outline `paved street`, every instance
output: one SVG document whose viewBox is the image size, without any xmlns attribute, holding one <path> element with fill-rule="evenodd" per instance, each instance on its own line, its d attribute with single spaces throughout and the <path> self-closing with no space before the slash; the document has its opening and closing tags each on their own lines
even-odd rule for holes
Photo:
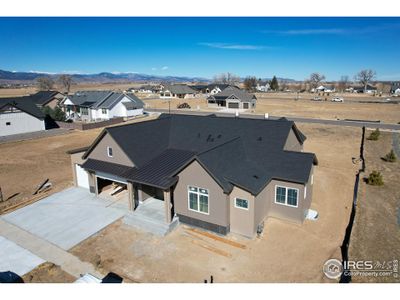
<svg viewBox="0 0 400 300">
<path fill-rule="evenodd" d="M 369 122 L 364 120 L 338 120 L 320 119 L 297 117 L 285 117 L 289 120 L 302 123 L 312 123 L 319 124 L 340 126 L 359 127 L 376 128 L 390 130 L 400 130 L 400 124 L 389 124 L 373 122 Z M 231 117 L 235 117 L 235 113 L 228 113 L 205 111 L 183 110 L 171 110 L 170 112 L 173 114 L 180 114 L 203 115 L 207 115 L 214 114 L 217 116 Z M 260 114 L 240 113 L 240 118 L 246 118 L 263 119 L 264 115 Z M 168 109 L 146 109 L 147 112 L 160 113 L 169 113 Z M 281 118 L 276 116 L 269 116 L 270 119 L 275 120 Z"/>
</svg>

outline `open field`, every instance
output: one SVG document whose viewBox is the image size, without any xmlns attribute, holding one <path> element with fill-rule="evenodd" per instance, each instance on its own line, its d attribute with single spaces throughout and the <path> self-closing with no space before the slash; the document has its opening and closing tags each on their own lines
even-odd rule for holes
<svg viewBox="0 0 400 300">
<path fill-rule="evenodd" d="M 97 136 L 101 132 L 102 128 L 83 131 L 79 131 L 75 130 L 65 134 L 56 136 L 40 138 L 29 140 L 0 144 L 0 185 L 5 201 L 0 204 L 0 212 L 8 207 L 28 200 L 33 198 L 32 194 L 36 189 L 38 185 L 48 178 L 52 184 L 52 189 L 46 195 L 60 191 L 72 185 L 72 171 L 70 163 L 70 157 L 65 151 L 90 145 Z M 148 120 L 154 117 L 149 117 L 129 121 L 129 123 Z"/>
<path fill-rule="evenodd" d="M 276 96 L 276 94 L 263 94 L 258 96 L 257 105 L 254 112 L 258 114 L 268 113 L 274 116 L 299 117 L 303 117 L 325 119 L 351 119 L 379 121 L 386 123 L 396 123 L 400 122 L 400 104 L 372 103 L 362 103 L 356 100 L 363 99 L 362 101 L 376 101 L 376 97 L 371 97 L 367 99 L 354 95 L 354 101 L 346 101 L 343 103 L 337 103 L 329 101 L 321 101 L 319 102 L 310 100 L 311 96 L 296 101 L 285 94 Z M 219 109 L 207 107 L 207 102 L 205 98 L 185 99 L 171 99 L 170 101 L 165 99 L 149 99 L 141 97 L 146 104 L 148 108 L 157 108 L 168 109 L 170 104 L 171 109 L 176 109 L 179 104 L 186 102 L 195 110 L 198 108 L 201 110 L 214 112 Z"/>
<path fill-rule="evenodd" d="M 319 160 L 319 165 L 315 171 L 315 177 L 312 208 L 319 211 L 319 221 L 306 221 L 302 226 L 271 218 L 267 220 L 262 238 L 248 239 L 232 234 L 228 235 L 228 239 L 239 242 L 246 246 L 245 250 L 190 232 L 182 225 L 165 237 L 158 237 L 132 228 L 119 221 L 107 227 L 102 231 L 74 247 L 70 252 L 84 261 L 90 262 L 102 272 L 113 271 L 130 280 L 142 282 L 202 282 L 213 274 L 215 282 L 329 282 L 322 273 L 322 266 L 329 257 L 341 259 L 340 248 L 348 221 L 351 207 L 354 179 L 355 174 L 359 166 L 352 163 L 352 157 L 358 156 L 361 133 L 361 129 L 302 124 L 298 127 L 308 136 L 304 150 L 315 152 Z"/>
<path fill-rule="evenodd" d="M 380 263 L 391 261 L 400 258 L 400 237 L 399 233 L 400 219 L 400 184 L 399 180 L 400 174 L 400 161 L 392 163 L 383 161 L 381 157 L 385 156 L 392 148 L 392 133 L 384 133 L 382 134 L 378 141 L 365 140 L 365 151 L 366 171 L 364 175 L 367 176 L 375 169 L 383 174 L 384 186 L 372 186 L 368 185 L 360 179 L 359 194 L 357 205 L 357 210 L 353 230 L 350 241 L 349 260 L 367 260 Z M 355 282 L 400 282 L 400 278 L 393 278 L 392 276 L 376 277 L 367 277 L 353 276 L 352 280 Z M 365 134 L 368 136 L 369 132 Z"/>
</svg>

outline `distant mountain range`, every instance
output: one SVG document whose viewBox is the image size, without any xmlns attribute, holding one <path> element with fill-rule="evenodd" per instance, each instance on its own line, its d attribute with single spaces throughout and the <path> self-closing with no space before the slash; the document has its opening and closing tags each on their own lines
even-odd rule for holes
<svg viewBox="0 0 400 300">
<path fill-rule="evenodd" d="M 133 73 L 119 73 L 101 72 L 103 73 L 91 74 L 69 74 L 75 83 L 90 82 L 102 83 L 111 82 L 208 82 L 209 80 L 205 78 L 197 77 L 173 76 L 163 76 Z M 50 77 L 55 80 L 62 74 L 54 74 L 35 72 L 15 72 L 0 70 L 0 82 L 5 83 L 19 83 L 24 82 L 29 83 L 34 81 L 40 77 Z"/>
<path fill-rule="evenodd" d="M 121 73 L 101 72 L 103 73 L 91 74 L 69 74 L 75 83 L 91 83 L 132 82 L 196 82 L 203 83 L 211 82 L 211 80 L 206 78 L 198 77 L 174 76 L 168 76 L 152 75 L 136 73 Z M 55 81 L 61 74 L 53 74 L 37 72 L 16 72 L 0 70 L 0 83 L 33 83 L 38 77 L 50 77 Z M 295 82 L 295 79 L 282 78 L 278 77 L 278 81 Z M 272 78 L 262 78 L 263 82 Z"/>
</svg>

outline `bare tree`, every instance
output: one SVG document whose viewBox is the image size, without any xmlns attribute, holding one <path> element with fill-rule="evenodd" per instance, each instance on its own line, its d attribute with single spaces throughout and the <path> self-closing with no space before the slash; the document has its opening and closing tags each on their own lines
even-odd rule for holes
<svg viewBox="0 0 400 300">
<path fill-rule="evenodd" d="M 344 92 L 345 88 L 346 89 L 349 82 L 349 76 L 345 75 L 342 75 L 338 83 L 338 87 L 341 92 Z"/>
<path fill-rule="evenodd" d="M 227 84 L 234 85 L 238 85 L 236 84 L 240 83 L 240 77 L 236 75 L 229 72 L 225 73 L 222 73 L 215 76 L 214 77 L 214 83 Z"/>
<path fill-rule="evenodd" d="M 52 89 L 54 85 L 54 81 L 49 77 L 38 77 L 36 80 L 37 85 L 39 90 L 43 91 L 46 90 L 50 90 Z"/>
<path fill-rule="evenodd" d="M 71 85 L 72 85 L 72 77 L 68 75 L 64 74 L 62 75 L 60 75 L 58 79 L 59 83 L 63 86 L 65 92 L 68 93 L 69 93 Z"/>
<path fill-rule="evenodd" d="M 251 92 L 254 91 L 257 85 L 257 81 L 256 77 L 247 77 L 244 81 L 244 86 L 246 90 Z"/>
<path fill-rule="evenodd" d="M 355 76 L 355 80 L 360 82 L 364 87 L 364 92 L 366 92 L 367 88 L 368 85 L 371 80 L 375 78 L 376 74 L 377 73 L 373 70 L 369 69 L 365 69 L 363 70 L 362 70 L 358 73 Z"/>
<path fill-rule="evenodd" d="M 325 80 L 325 76 L 317 72 L 315 72 L 311 74 L 309 80 L 311 87 L 315 89 L 316 88 L 317 88 L 322 81 Z"/>
</svg>

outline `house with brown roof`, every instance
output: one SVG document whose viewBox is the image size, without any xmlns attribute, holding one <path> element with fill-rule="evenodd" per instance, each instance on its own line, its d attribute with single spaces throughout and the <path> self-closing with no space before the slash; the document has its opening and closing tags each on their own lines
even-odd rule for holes
<svg viewBox="0 0 400 300">
<path fill-rule="evenodd" d="M 126 199 L 132 212 L 132 219 L 139 213 L 142 207 L 152 207 L 152 216 L 158 220 L 149 221 L 148 217 L 135 223 L 150 222 L 151 227 L 157 221 L 169 225 L 178 222 L 207 229 L 221 234 L 236 233 L 252 238 L 261 229 L 266 218 L 273 217 L 301 224 L 307 215 L 312 199 L 314 167 L 317 163 L 317 157 L 312 153 L 303 152 L 303 145 L 306 139 L 293 122 L 285 119 L 277 120 L 268 120 L 207 116 L 173 115 L 161 115 L 158 119 L 104 129 L 89 148 L 77 150 L 71 154 L 75 185 L 84 188 L 97 195 L 104 193 L 104 188 L 111 185 L 118 191 L 125 190 Z"/>
</svg>

